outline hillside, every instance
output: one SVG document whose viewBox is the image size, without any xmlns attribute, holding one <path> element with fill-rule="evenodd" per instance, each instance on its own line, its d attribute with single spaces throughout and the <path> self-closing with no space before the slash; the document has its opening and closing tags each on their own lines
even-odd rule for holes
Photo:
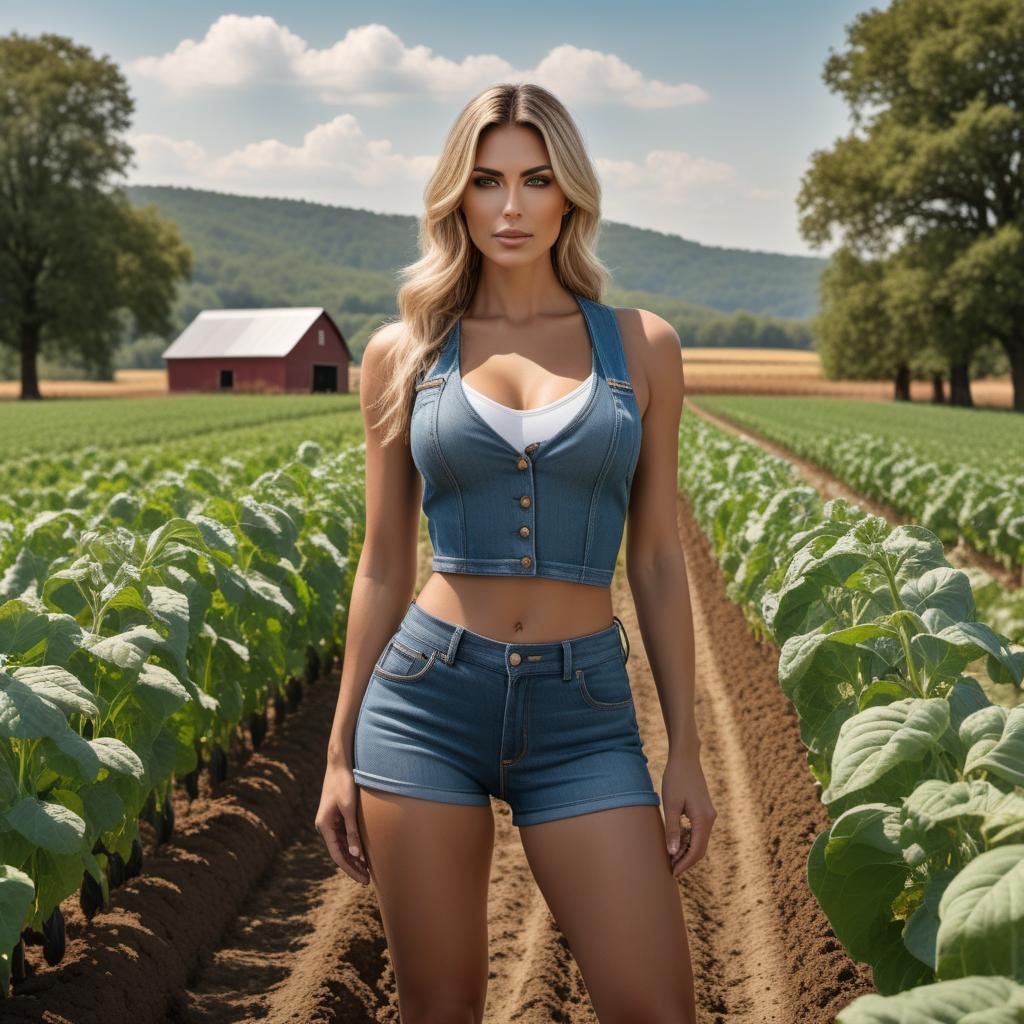
<svg viewBox="0 0 1024 1024">
<path fill-rule="evenodd" d="M 370 331 L 387 315 L 395 313 L 396 270 L 416 258 L 416 218 L 290 199 L 241 196 L 180 187 L 132 186 L 125 189 L 133 205 L 156 204 L 162 215 L 175 221 L 197 258 L 193 280 L 181 287 L 176 315 L 179 331 L 203 308 L 319 304 L 332 314 L 357 358 Z M 817 281 L 826 260 L 705 246 L 668 234 L 606 221 L 599 242 L 599 255 L 614 272 L 616 287 L 605 296 L 611 304 L 648 307 L 673 323 L 685 345 L 772 345 L 804 348 L 810 340 L 805 325 L 785 321 L 804 319 L 815 312 Z"/>
</svg>

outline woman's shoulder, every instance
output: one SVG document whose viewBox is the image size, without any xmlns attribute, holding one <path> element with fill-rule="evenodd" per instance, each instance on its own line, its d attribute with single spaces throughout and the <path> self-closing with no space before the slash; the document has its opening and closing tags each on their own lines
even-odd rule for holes
<svg viewBox="0 0 1024 1024">
<path fill-rule="evenodd" d="M 672 375 L 682 377 L 681 346 L 678 334 L 669 322 L 657 314 L 643 308 L 612 307 L 615 314 L 631 381 L 642 416 L 646 411 L 656 382 Z"/>
<path fill-rule="evenodd" d="M 645 407 L 651 383 L 664 373 L 681 373 L 681 341 L 672 324 L 657 314 L 642 308 L 612 307 L 615 314 L 631 379 L 641 404 Z"/>
<path fill-rule="evenodd" d="M 391 320 L 377 327 L 370 335 L 364 348 L 364 354 L 373 349 L 372 355 L 378 358 L 387 354 L 399 341 L 403 337 L 405 330 L 404 320 Z"/>
<path fill-rule="evenodd" d="M 640 348 L 666 348 L 678 350 L 680 346 L 680 339 L 672 324 L 657 314 L 642 308 L 612 307 L 615 313 L 624 345 Z"/>
</svg>

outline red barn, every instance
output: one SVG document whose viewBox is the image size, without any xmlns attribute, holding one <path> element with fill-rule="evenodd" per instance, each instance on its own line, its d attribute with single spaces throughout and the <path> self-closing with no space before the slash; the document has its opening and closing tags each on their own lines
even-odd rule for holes
<svg viewBox="0 0 1024 1024">
<path fill-rule="evenodd" d="M 224 309 L 202 311 L 162 354 L 168 365 L 168 391 L 227 391 L 307 393 L 317 391 L 348 392 L 348 372 L 351 352 L 332 318 L 320 307 L 292 307 L 280 308 Z"/>
</svg>

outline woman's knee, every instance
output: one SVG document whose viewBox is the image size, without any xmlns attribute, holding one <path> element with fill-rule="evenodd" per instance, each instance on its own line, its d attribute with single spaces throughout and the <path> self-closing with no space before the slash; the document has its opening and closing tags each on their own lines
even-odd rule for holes
<svg viewBox="0 0 1024 1024">
<path fill-rule="evenodd" d="M 442 995 L 434 993 L 422 997 L 400 998 L 400 1015 L 402 1024 L 481 1024 L 483 1017 L 484 997 L 479 994 L 464 994 Z"/>
</svg>

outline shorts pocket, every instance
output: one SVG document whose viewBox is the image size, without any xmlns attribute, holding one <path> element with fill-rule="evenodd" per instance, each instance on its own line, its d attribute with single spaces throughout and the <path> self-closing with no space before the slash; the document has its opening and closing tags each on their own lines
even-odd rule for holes
<svg viewBox="0 0 1024 1024">
<path fill-rule="evenodd" d="M 624 663 L 620 657 L 615 657 L 585 668 L 577 669 L 575 673 L 579 694 L 586 703 L 592 707 L 607 710 L 626 707 L 632 703 L 633 699 L 628 672 Z"/>
<path fill-rule="evenodd" d="M 404 682 L 412 682 L 420 680 L 432 669 L 440 653 L 429 644 L 399 631 L 388 642 L 374 667 L 373 674 L 387 679 Z"/>
</svg>

